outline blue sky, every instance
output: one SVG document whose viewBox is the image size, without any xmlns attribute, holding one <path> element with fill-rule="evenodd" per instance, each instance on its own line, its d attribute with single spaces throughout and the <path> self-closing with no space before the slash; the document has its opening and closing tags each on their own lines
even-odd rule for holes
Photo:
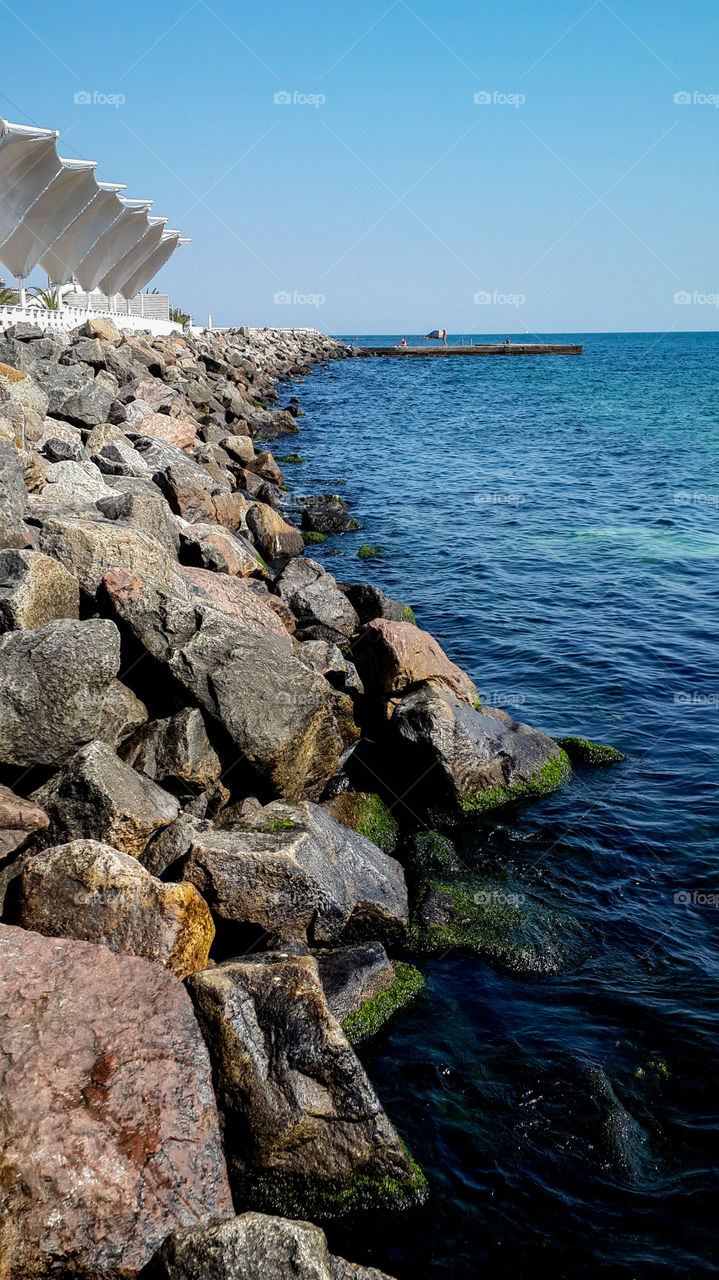
<svg viewBox="0 0 719 1280">
<path fill-rule="evenodd" d="M 719 328 L 718 208 L 719 204 L 719 5 L 702 2 L 687 9 L 666 0 L 558 0 L 558 4 L 367 0 L 363 3 L 180 1 L 0 0 L 3 41 L 0 114 L 11 120 L 61 129 L 60 153 L 96 159 L 100 178 L 128 183 L 127 195 L 155 198 L 155 210 L 192 238 L 153 282 L 202 322 L 211 310 L 215 323 L 314 324 L 329 332 L 412 333 L 443 325 L 452 333 L 540 333 L 618 330 L 698 330 Z M 74 102 L 78 92 L 98 97 L 94 103 Z M 116 107 L 100 99 L 120 95 L 125 99 Z"/>
</svg>

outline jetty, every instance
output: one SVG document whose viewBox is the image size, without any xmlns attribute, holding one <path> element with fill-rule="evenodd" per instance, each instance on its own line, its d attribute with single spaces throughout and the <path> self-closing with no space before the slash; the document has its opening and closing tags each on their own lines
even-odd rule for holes
<svg viewBox="0 0 719 1280">
<path fill-rule="evenodd" d="M 475 356 L 514 356 L 565 355 L 578 356 L 582 354 L 583 348 L 582 344 L 565 344 L 515 343 L 507 344 L 503 343 L 451 346 L 393 346 L 361 347 L 353 349 L 355 355 L 365 357 L 419 358 L 434 357 Z"/>
</svg>

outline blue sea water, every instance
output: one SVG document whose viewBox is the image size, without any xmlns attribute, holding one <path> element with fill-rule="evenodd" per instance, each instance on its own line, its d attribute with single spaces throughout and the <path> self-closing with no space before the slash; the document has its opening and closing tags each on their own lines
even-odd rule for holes
<svg viewBox="0 0 719 1280">
<path fill-rule="evenodd" d="M 311 550 L 340 581 L 370 580 L 414 607 L 417 619 L 473 677 L 484 699 L 553 734 L 578 734 L 622 748 L 627 763 L 604 769 L 576 769 L 571 782 L 551 797 L 489 817 L 473 852 L 481 865 L 524 887 L 575 928 L 583 945 L 558 975 L 516 974 L 455 951 L 423 963 L 426 991 L 360 1053 L 391 1118 L 428 1174 L 432 1195 L 421 1210 L 330 1231 L 333 1248 L 406 1280 L 476 1277 L 695 1276 L 716 1272 L 719 1177 L 719 913 L 710 896 L 717 892 L 718 774 L 719 334 L 589 334 L 558 337 L 585 343 L 582 357 L 397 360 L 357 359 L 334 364 L 285 393 L 300 395 L 305 414 L 295 446 L 308 462 L 284 470 L 296 492 L 343 492 L 362 528 Z M 385 557 L 369 562 L 356 557 L 362 543 L 383 547 Z"/>
</svg>

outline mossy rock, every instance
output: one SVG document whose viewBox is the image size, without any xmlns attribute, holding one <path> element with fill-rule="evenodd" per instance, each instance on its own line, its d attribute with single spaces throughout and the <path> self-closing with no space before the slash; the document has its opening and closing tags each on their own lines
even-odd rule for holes
<svg viewBox="0 0 719 1280">
<path fill-rule="evenodd" d="M 366 837 L 386 854 L 392 855 L 396 847 L 399 831 L 398 824 L 385 802 L 376 793 L 350 792 L 343 792 L 333 800 L 329 807 L 333 817 L 346 827 Z"/>
<path fill-rule="evenodd" d="M 296 1219 L 316 1221 L 329 1221 L 362 1212 L 379 1210 L 396 1211 L 411 1208 L 423 1202 L 428 1194 L 427 1179 L 419 1165 L 408 1155 L 410 1172 L 406 1178 L 385 1177 L 380 1179 L 358 1174 L 349 1187 L 334 1190 L 309 1186 L 302 1178 L 275 1173 L 249 1178 L 245 1187 L 240 1186 L 238 1200 L 255 1211 Z"/>
<path fill-rule="evenodd" d="M 559 754 L 548 759 L 539 771 L 529 781 L 509 786 L 489 789 L 463 799 L 460 804 L 462 812 L 467 815 L 480 814 L 518 800 L 536 798 L 549 794 L 560 787 L 571 775 L 571 764 L 566 752 L 561 748 Z"/>
<path fill-rule="evenodd" d="M 277 458 L 277 462 L 284 464 L 301 464 L 305 462 L 305 460 L 301 455 L 294 453 L 296 454 L 290 454 Z"/>
<path fill-rule="evenodd" d="M 558 744 L 567 754 L 572 763 L 591 766 L 612 764 L 626 760 L 627 756 L 616 748 L 605 744 L 595 743 L 580 737 L 564 737 L 555 740 Z"/>
<path fill-rule="evenodd" d="M 570 963 L 575 963 L 584 949 L 578 925 L 573 919 L 562 917 L 505 881 L 476 878 L 462 883 L 429 882 L 425 884 L 408 936 L 408 944 L 414 950 L 425 953 L 442 952 L 453 949 L 470 951 L 513 972 L 552 974 L 562 972 Z"/>
<path fill-rule="evenodd" d="M 303 531 L 301 535 L 305 546 L 310 545 L 318 545 L 324 543 L 326 540 L 326 536 L 320 532 Z"/>
<path fill-rule="evenodd" d="M 422 880 L 430 878 L 450 879 L 461 872 L 462 866 L 452 842 L 449 838 L 433 829 L 414 833 L 408 841 L 407 860 L 410 868 L 416 877 Z"/>
<path fill-rule="evenodd" d="M 359 548 L 357 554 L 360 559 L 373 559 L 382 558 L 386 553 L 386 549 L 380 546 L 364 545 Z"/>
<path fill-rule="evenodd" d="M 396 962 L 395 967 L 395 981 L 391 986 L 365 1001 L 360 1008 L 346 1017 L 341 1023 L 342 1029 L 351 1044 L 356 1044 L 372 1036 L 400 1009 L 410 1002 L 424 986 L 424 976 L 413 966 L 404 962 Z"/>
<path fill-rule="evenodd" d="M 415 615 L 413 609 L 408 604 L 402 607 L 402 620 L 407 622 L 412 625 L 417 626 Z"/>
</svg>

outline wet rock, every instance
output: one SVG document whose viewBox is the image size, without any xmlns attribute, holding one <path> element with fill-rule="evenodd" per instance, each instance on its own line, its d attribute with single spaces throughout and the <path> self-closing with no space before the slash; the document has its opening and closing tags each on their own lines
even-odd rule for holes
<svg viewBox="0 0 719 1280">
<path fill-rule="evenodd" d="M 393 716 L 392 725 L 407 777 L 419 780 L 408 792 L 407 801 L 411 807 L 420 804 L 470 813 L 485 811 L 512 800 L 539 796 L 554 790 L 568 778 L 570 769 L 566 755 L 554 741 L 542 732 L 512 719 L 506 712 L 488 707 L 474 708 L 449 693 L 427 686 L 403 697 Z"/>
<path fill-rule="evenodd" d="M 301 628 L 319 623 L 345 638 L 352 634 L 358 625 L 358 617 L 348 600 L 339 589 L 335 580 L 320 564 L 308 558 L 297 558 L 291 561 L 276 578 L 275 585 L 280 595 L 290 608 Z"/>
<path fill-rule="evenodd" d="M 152 836 L 173 821 L 180 811 L 177 800 L 117 757 L 107 744 L 95 740 L 79 751 L 46 783 L 33 794 L 33 800 L 45 808 L 50 818 L 50 827 L 44 840 L 44 844 L 63 844 L 73 840 L 98 840 L 136 857 L 142 853 Z"/>
<path fill-rule="evenodd" d="M 289 524 L 272 508 L 262 503 L 256 503 L 247 510 L 246 519 L 248 527 L 254 536 L 256 546 L 264 557 L 272 561 L 304 554 L 304 544 L 300 531 L 294 526 Z"/>
<path fill-rule="evenodd" d="M 162 1249 L 159 1262 L 159 1276 L 168 1280 L 256 1280 L 337 1280 L 392 1280 L 381 1272 L 356 1266 L 329 1254 L 324 1233 L 313 1224 L 252 1212 L 248 1212 L 226 1222 L 203 1227 L 185 1229 L 172 1236 Z"/>
<path fill-rule="evenodd" d="M 5 550 L 0 552 L 0 631 L 38 629 L 54 619 L 64 618 L 77 619 L 79 615 L 79 587 L 76 579 L 57 561 L 39 552 L 23 550 Z"/>
<path fill-rule="evenodd" d="M 416 1203 L 424 1195 L 425 1181 L 396 1136 L 360 1064 L 328 1008 L 313 957 L 272 953 L 227 963 L 190 978 L 189 987 L 212 1058 L 218 1105 L 224 1116 L 230 1177 L 238 1205 L 287 1214 L 330 1219 L 361 1208 L 394 1207 Z"/>
<path fill-rule="evenodd" d="M 183 985 L 157 964 L 86 943 L 46 937 L 26 930 L 0 926 L 3 962 L 0 971 L 0 1089 L 3 1099 L 0 1126 L 3 1195 L 0 1210 L 0 1257 L 7 1277 L 46 1280 L 59 1276 L 131 1277 L 147 1264 L 170 1233 L 185 1226 L 229 1217 L 232 1213 L 207 1053 Z"/>
<path fill-rule="evenodd" d="M 377 1031 L 395 1011 L 407 1003 L 423 985 L 422 976 L 411 966 L 390 960 L 380 942 L 368 942 L 358 946 L 323 951 L 317 954 L 318 971 L 330 1011 L 340 1024 L 351 1043 L 356 1043 Z"/>
<path fill-rule="evenodd" d="M 448 659 L 434 637 L 407 622 L 395 622 L 385 619 L 375 619 L 363 628 L 353 645 L 352 654 L 361 678 L 369 695 L 387 701 L 391 706 L 413 687 L 424 683 L 444 689 L 471 705 L 477 698 L 477 690 L 464 672 Z"/>
<path fill-rule="evenodd" d="M 310 499 L 305 499 L 301 525 L 303 530 L 325 534 L 339 533 L 357 530 L 360 526 L 357 520 L 350 516 L 345 503 L 343 499 L 337 495 L 317 495 Z"/>
<path fill-rule="evenodd" d="M 23 470 L 17 450 L 10 441 L 0 440 L 0 548 L 22 548 L 28 546 L 29 538 L 23 522 L 27 501 L 27 493 L 23 476 Z"/>
<path fill-rule="evenodd" d="M 263 479 L 274 485 L 281 485 L 283 481 L 283 474 L 272 453 L 268 451 L 262 451 L 253 457 L 248 467 Z"/>
<path fill-rule="evenodd" d="M 414 623 L 414 615 L 411 607 L 389 597 L 378 588 L 369 584 L 351 584 L 343 588 L 347 598 L 359 617 L 360 623 L 364 624 L 378 618 L 383 618 L 393 621 Z"/>
<path fill-rule="evenodd" d="M 104 702 L 120 664 L 120 638 L 115 624 L 105 620 L 94 619 L 89 621 L 57 620 L 35 630 L 10 632 L 0 637 L 0 762 L 23 766 L 61 763 L 96 735 L 104 719 Z"/>
<path fill-rule="evenodd" d="M 627 759 L 626 755 L 617 749 L 609 745 L 592 742 L 580 737 L 565 737 L 556 739 L 557 743 L 566 753 L 571 763 L 592 766 L 618 763 Z"/>
<path fill-rule="evenodd" d="M 169 718 L 148 722 L 124 744 L 121 755 L 126 762 L 152 780 L 166 787 L 194 791 L 203 791 L 211 788 L 221 778 L 221 763 L 209 740 L 202 714 L 197 708 L 187 708 Z"/>
<path fill-rule="evenodd" d="M 199 830 L 192 833 L 183 874 L 200 892 L 217 914 L 234 922 L 253 925 L 282 936 L 328 943 L 343 937 L 396 939 L 402 936 L 408 919 L 407 892 L 401 865 L 385 855 L 363 836 L 347 830 L 320 806 L 310 803 L 291 805 L 275 801 L 263 808 L 247 805 L 231 827 L 232 813 L 219 817 L 224 829 Z"/>
<path fill-rule="evenodd" d="M 69 938 L 103 945 L 118 953 L 143 956 L 170 969 L 181 980 L 205 968 L 215 931 L 210 912 L 197 891 L 190 884 L 166 884 L 152 876 L 134 857 L 94 840 L 75 840 L 66 844 L 52 847 L 28 857 L 20 877 L 18 922 L 25 928 L 48 936 Z"/>
<path fill-rule="evenodd" d="M 136 579 L 118 573 L 105 579 L 105 589 L 119 616 L 148 651 L 158 658 L 211 716 L 224 726 L 243 758 L 280 792 L 290 798 L 319 795 L 336 769 L 351 726 L 337 721 L 330 685 L 310 671 L 287 650 L 286 639 L 257 626 L 238 627 L 231 617 L 203 604 L 181 600 L 175 588 L 156 583 L 144 586 Z"/>
<path fill-rule="evenodd" d="M 0 858 L 4 859 L 22 847 L 32 835 L 39 831 L 46 829 L 49 824 L 49 818 L 41 806 L 17 796 L 8 787 L 0 786 Z"/>
</svg>

